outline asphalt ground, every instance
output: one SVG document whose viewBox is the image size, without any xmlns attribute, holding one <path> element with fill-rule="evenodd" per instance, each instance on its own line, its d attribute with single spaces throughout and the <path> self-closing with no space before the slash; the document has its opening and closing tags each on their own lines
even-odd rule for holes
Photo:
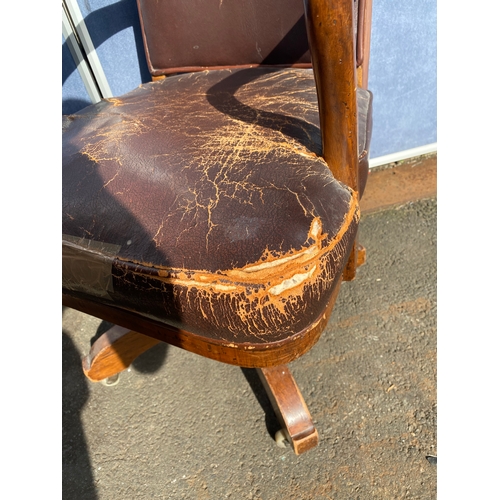
<svg viewBox="0 0 500 500">
<path fill-rule="evenodd" d="M 437 491 L 436 306 L 436 248 L 437 204 L 435 196 L 375 210 L 361 216 L 359 240 L 367 249 L 367 261 L 353 282 L 343 284 L 327 328 L 311 351 L 289 365 L 307 403 L 320 437 L 319 446 L 297 457 L 290 448 L 279 448 L 272 437 L 279 426 L 256 372 L 210 360 L 162 343 L 139 357 L 128 370 L 121 374 L 118 384 L 111 386 L 88 381 L 81 370 L 81 358 L 88 352 L 92 339 L 109 326 L 100 320 L 63 307 L 62 331 L 63 437 L 62 464 L 63 498 L 68 500 L 189 499 L 337 499 L 434 499 Z"/>
</svg>

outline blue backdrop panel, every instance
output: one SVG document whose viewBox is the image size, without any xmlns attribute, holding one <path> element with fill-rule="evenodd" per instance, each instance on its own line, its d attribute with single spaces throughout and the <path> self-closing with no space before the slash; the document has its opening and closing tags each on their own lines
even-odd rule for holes
<svg viewBox="0 0 500 500">
<path fill-rule="evenodd" d="M 437 23 L 436 0 L 415 0 L 411 1 L 373 0 L 373 13 L 369 85 L 374 94 L 373 134 L 371 152 L 373 158 L 437 142 L 437 79 L 436 66 L 437 56 L 436 29 Z M 78 0 L 79 6 L 114 96 L 118 96 L 135 88 L 151 79 L 145 61 L 143 43 L 135 0 Z M 72 68 L 63 48 L 63 102 L 63 109 L 76 110 L 80 99 L 82 108 L 90 102 L 82 84 L 78 85 L 79 76 L 73 63 Z"/>
<path fill-rule="evenodd" d="M 144 50 L 138 15 L 136 0 L 78 0 L 78 4 L 112 92 L 114 96 L 119 96 L 135 88 L 140 84 L 151 80 L 144 55 Z"/>
<path fill-rule="evenodd" d="M 62 63 L 63 67 L 62 84 L 62 114 L 70 114 L 75 112 L 92 103 L 87 93 L 68 47 L 65 42 L 64 37 L 62 37 Z"/>
<path fill-rule="evenodd" d="M 373 13 L 369 81 L 369 88 L 374 92 L 373 115 L 373 130 L 371 156 L 373 158 L 437 142 L 437 23 L 436 0 L 395 1 L 391 0 L 373 0 Z"/>
</svg>

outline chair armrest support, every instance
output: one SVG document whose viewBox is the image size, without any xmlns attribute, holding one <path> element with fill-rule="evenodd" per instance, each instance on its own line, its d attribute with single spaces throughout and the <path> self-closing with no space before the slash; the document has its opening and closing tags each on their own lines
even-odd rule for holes
<svg viewBox="0 0 500 500">
<path fill-rule="evenodd" d="M 322 155 L 336 179 L 358 192 L 358 181 L 357 177 L 358 163 L 357 133 L 356 64 L 354 37 L 353 0 L 304 0 L 304 6 L 309 43 L 317 89 L 322 140 Z"/>
</svg>

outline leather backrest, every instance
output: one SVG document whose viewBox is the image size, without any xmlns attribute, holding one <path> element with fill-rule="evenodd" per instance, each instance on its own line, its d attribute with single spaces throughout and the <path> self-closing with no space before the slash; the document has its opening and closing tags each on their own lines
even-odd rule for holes
<svg viewBox="0 0 500 500">
<path fill-rule="evenodd" d="M 309 67 L 311 63 L 304 17 L 304 0 L 137 0 L 149 69 L 152 75 L 159 75 L 178 72 L 251 65 L 276 65 Z"/>
</svg>

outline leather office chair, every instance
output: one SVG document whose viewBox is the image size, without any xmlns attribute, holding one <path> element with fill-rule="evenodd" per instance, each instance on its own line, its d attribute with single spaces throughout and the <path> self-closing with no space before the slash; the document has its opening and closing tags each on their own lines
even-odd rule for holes
<svg viewBox="0 0 500 500">
<path fill-rule="evenodd" d="M 371 8 L 370 1 L 336 0 L 308 0 L 228 2 L 209 0 L 185 2 L 137 0 L 152 81 L 118 98 L 106 99 L 63 119 L 63 304 L 116 324 L 95 342 L 83 363 L 85 373 L 94 382 L 116 375 L 144 351 L 162 341 L 228 364 L 257 369 L 288 439 L 297 455 L 317 445 L 318 435 L 299 390 L 286 364 L 304 354 L 315 344 L 325 326 L 343 280 L 351 280 L 364 255 L 356 241 L 360 199 L 366 182 L 371 121 L 371 93 L 366 91 Z"/>
</svg>

